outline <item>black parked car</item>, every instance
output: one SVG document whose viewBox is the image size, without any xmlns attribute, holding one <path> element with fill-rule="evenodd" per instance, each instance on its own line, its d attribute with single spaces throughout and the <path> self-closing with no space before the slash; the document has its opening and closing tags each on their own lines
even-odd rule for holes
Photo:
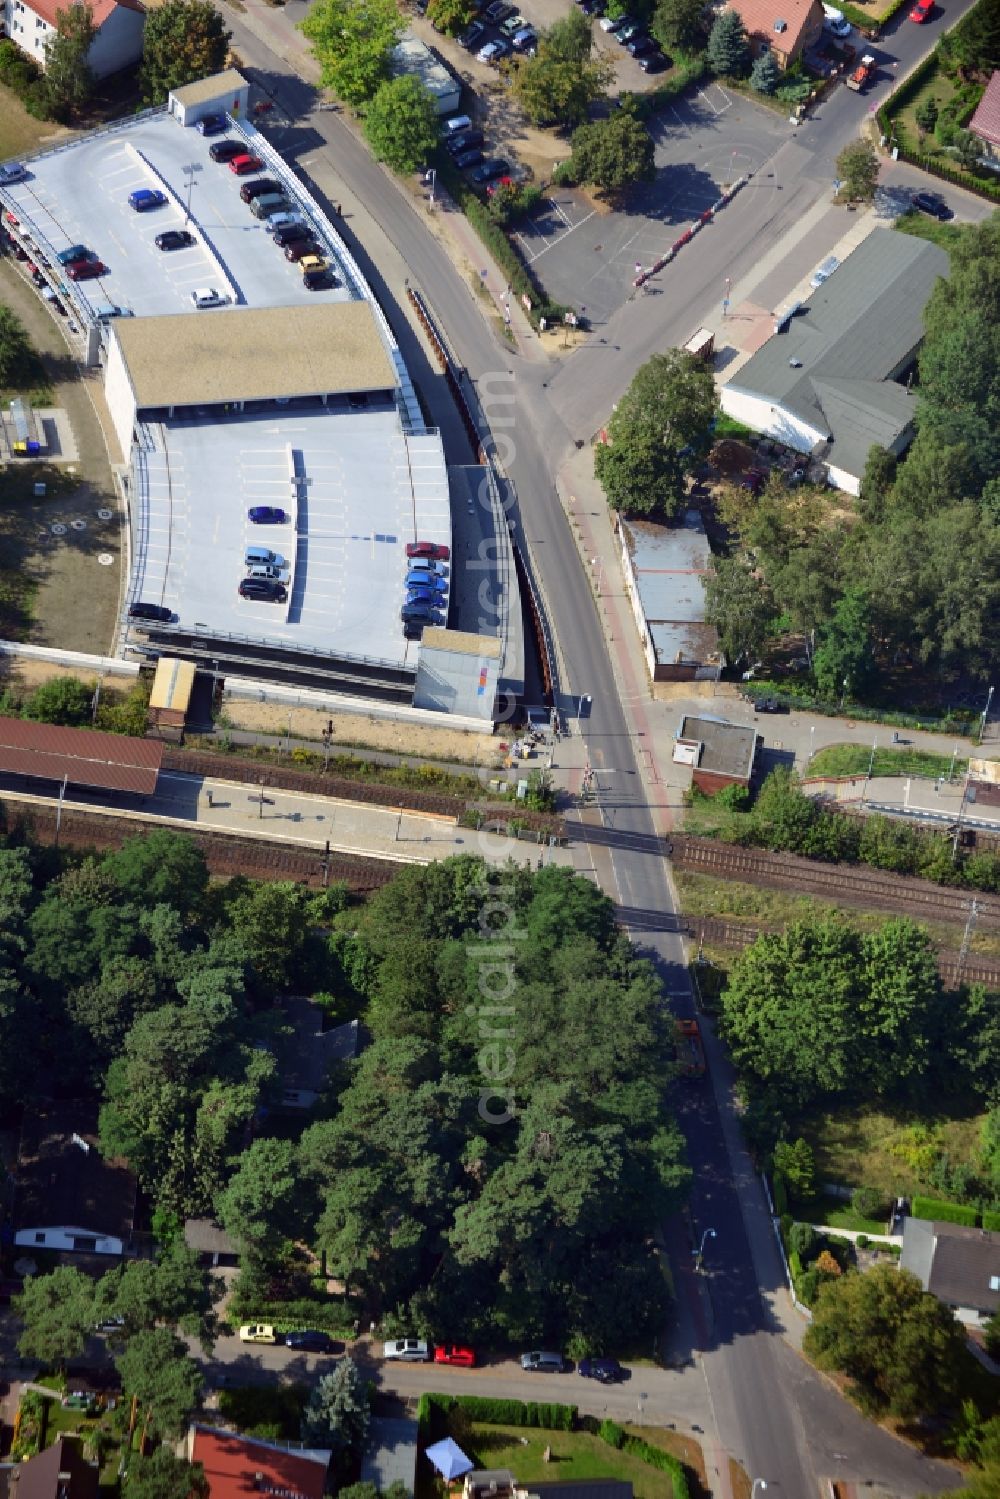
<svg viewBox="0 0 1000 1499">
<path fill-rule="evenodd" d="M 770 714 L 780 714 L 788 712 L 790 710 L 775 698 L 771 697 L 765 697 L 754 700 L 753 705 L 756 712 Z"/>
<path fill-rule="evenodd" d="M 145 602 L 136 602 L 129 607 L 129 618 L 161 622 L 169 622 L 173 617 L 173 613 L 170 608 Z"/>
<path fill-rule="evenodd" d="M 465 130 L 447 142 L 447 149 L 452 156 L 456 157 L 469 150 L 481 148 L 484 143 L 484 135 L 479 129 Z"/>
<path fill-rule="evenodd" d="M 209 149 L 210 158 L 216 162 L 228 162 L 237 156 L 246 154 L 247 150 L 246 142 L 240 140 L 228 140 L 215 142 Z"/>
<path fill-rule="evenodd" d="M 474 182 L 479 185 L 487 184 L 495 179 L 510 174 L 510 165 L 508 161 L 502 158 L 489 158 L 473 171 L 472 177 Z"/>
<path fill-rule="evenodd" d="M 239 585 L 238 592 L 244 598 L 261 600 L 271 602 L 284 603 L 287 599 L 287 588 L 282 582 L 268 579 L 252 578 L 244 578 Z"/>
<path fill-rule="evenodd" d="M 454 158 L 455 164 L 459 169 L 464 170 L 474 167 L 478 167 L 484 160 L 483 151 L 477 148 L 465 151 L 461 153 Z"/>
<path fill-rule="evenodd" d="M 497 26 L 515 14 L 515 6 L 507 3 L 503 0 L 494 0 L 485 10 L 485 20 L 492 25 Z"/>
<path fill-rule="evenodd" d="M 303 222 L 281 226 L 273 232 L 272 238 L 274 243 L 283 248 L 294 241 L 306 239 L 310 237 L 311 232 Z"/>
<path fill-rule="evenodd" d="M 949 208 L 937 194 L 919 192 L 914 194 L 911 200 L 913 207 L 926 214 L 946 222 L 954 217 L 953 211 Z"/>
<path fill-rule="evenodd" d="M 487 28 L 483 22 L 474 19 L 458 38 L 458 42 L 461 47 L 468 51 L 476 50 L 485 36 Z"/>
<path fill-rule="evenodd" d="M 284 1340 L 285 1347 L 315 1353 L 335 1353 L 338 1347 L 327 1333 L 321 1331 L 308 1329 L 286 1333 Z"/>
<path fill-rule="evenodd" d="M 622 1381 L 626 1376 L 626 1371 L 615 1359 L 606 1357 L 580 1359 L 578 1366 L 578 1372 L 581 1376 L 595 1379 L 601 1383 L 608 1384 Z"/>
<path fill-rule="evenodd" d="M 639 59 L 639 66 L 646 74 L 654 74 L 663 71 L 666 66 L 666 60 L 662 52 L 656 50 L 648 53 Z"/>
<path fill-rule="evenodd" d="M 195 245 L 195 237 L 188 230 L 169 230 L 155 237 L 156 247 L 162 251 L 170 251 Z"/>
<path fill-rule="evenodd" d="M 653 39 L 647 35 L 641 35 L 629 41 L 626 49 L 633 57 L 640 58 L 658 49 L 657 45 Z"/>
<path fill-rule="evenodd" d="M 266 194 L 283 194 L 283 188 L 281 183 L 273 179 L 262 177 L 245 183 L 240 187 L 240 195 L 243 203 L 250 203 L 257 197 Z"/>
</svg>

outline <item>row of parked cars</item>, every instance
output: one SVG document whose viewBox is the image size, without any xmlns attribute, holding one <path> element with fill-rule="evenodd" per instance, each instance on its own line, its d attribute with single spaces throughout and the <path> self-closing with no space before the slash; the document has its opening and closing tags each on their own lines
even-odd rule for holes
<svg viewBox="0 0 1000 1499">
<path fill-rule="evenodd" d="M 450 557 L 450 548 L 445 545 L 419 540 L 406 545 L 405 595 L 400 617 L 404 626 L 404 634 L 407 639 L 419 639 L 426 625 L 442 625 L 446 622 L 448 587 L 446 564 Z"/>
<path fill-rule="evenodd" d="M 576 0 L 586 14 L 598 17 L 600 28 L 615 39 L 632 56 L 637 60 L 641 69 L 648 74 L 660 72 L 666 67 L 667 61 L 658 44 L 645 30 L 641 24 L 628 16 L 610 17 L 604 13 L 605 7 L 604 0 Z"/>
<path fill-rule="evenodd" d="M 471 1347 L 460 1345 L 430 1345 L 426 1340 L 408 1337 L 384 1342 L 383 1355 L 386 1360 L 408 1362 L 432 1362 L 457 1367 L 475 1367 L 477 1361 L 475 1352 Z M 580 1359 L 576 1370 L 582 1377 L 593 1378 L 602 1383 L 609 1384 L 628 1379 L 629 1371 L 613 1358 L 597 1357 Z M 520 1355 L 520 1367 L 526 1372 L 559 1373 L 567 1372 L 569 1365 L 561 1353 L 535 1350 Z"/>
<path fill-rule="evenodd" d="M 479 0 L 475 7 L 477 15 L 458 37 L 459 45 L 469 52 L 475 52 L 479 61 L 496 66 L 503 60 L 513 54 L 532 56 L 536 53 L 538 39 L 533 27 L 518 11 L 516 6 L 503 0 Z"/>
</svg>

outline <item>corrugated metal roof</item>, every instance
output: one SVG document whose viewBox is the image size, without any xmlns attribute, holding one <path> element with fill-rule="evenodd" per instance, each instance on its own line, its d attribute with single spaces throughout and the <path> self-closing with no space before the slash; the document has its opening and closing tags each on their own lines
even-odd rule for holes
<svg viewBox="0 0 1000 1499">
<path fill-rule="evenodd" d="M 892 382 L 909 365 L 923 337 L 923 309 L 938 278 L 949 273 L 949 257 L 943 249 L 917 238 L 879 229 L 868 236 L 810 297 L 781 333 L 773 335 L 741 369 L 728 388 L 774 403 L 838 444 L 826 455 L 833 464 L 855 471 L 846 460 L 877 441 L 886 444 L 903 430 L 913 414 L 906 392 Z"/>
<path fill-rule="evenodd" d="M 720 649 L 716 628 L 705 623 L 704 577 L 712 567 L 712 554 L 699 512 L 690 508 L 679 525 L 671 526 L 639 521 L 621 521 L 642 608 L 658 661 L 664 665 L 705 661 L 717 655 Z"/>
<path fill-rule="evenodd" d="M 187 714 L 196 670 L 194 663 L 162 655 L 157 664 L 149 705 L 151 709 L 169 710 Z"/>
<path fill-rule="evenodd" d="M 155 791 L 164 746 L 156 742 L 82 729 L 68 728 L 0 717 L 0 774 L 10 774 L 55 781 L 66 779 L 69 784 L 148 795 Z"/>
</svg>

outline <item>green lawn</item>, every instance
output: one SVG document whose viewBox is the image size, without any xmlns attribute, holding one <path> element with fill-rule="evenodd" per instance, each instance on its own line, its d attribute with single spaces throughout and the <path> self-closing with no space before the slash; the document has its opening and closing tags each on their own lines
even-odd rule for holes
<svg viewBox="0 0 1000 1499">
<path fill-rule="evenodd" d="M 794 1202 L 791 1209 L 796 1217 L 804 1221 L 833 1228 L 855 1231 L 871 1235 L 885 1235 L 889 1212 L 884 1217 L 876 1219 L 868 1218 L 854 1211 L 848 1201 L 824 1195 L 806 1203 Z"/>
<path fill-rule="evenodd" d="M 545 1431 L 531 1428 L 473 1425 L 469 1434 L 457 1439 L 478 1468 L 511 1469 L 520 1483 L 611 1478 L 632 1481 L 635 1499 L 673 1499 L 673 1485 L 668 1475 L 612 1448 L 598 1437 L 582 1432 Z M 653 1445 L 666 1446 L 665 1442 L 652 1440 L 657 1433 L 643 1429 L 639 1434 Z M 543 1455 L 547 1447 L 551 1450 L 551 1461 L 545 1462 Z M 424 1494 L 432 1492 L 424 1485 Z"/>
<path fill-rule="evenodd" d="M 967 232 L 967 226 L 950 222 L 941 222 L 915 210 L 911 210 L 896 219 L 894 228 L 912 236 L 923 238 L 950 252 Z"/>
<path fill-rule="evenodd" d="M 863 744 L 835 744 L 822 748 L 809 762 L 807 774 L 813 776 L 845 776 L 865 774 L 871 762 L 873 776 L 921 776 L 930 777 L 947 776 L 952 767 L 952 757 L 908 748 L 877 747 L 873 759 L 871 747 Z M 956 777 L 964 776 L 968 761 L 960 758 L 955 760 L 952 773 Z"/>
<path fill-rule="evenodd" d="M 874 1187 L 889 1197 L 919 1193 L 936 1194 L 929 1176 L 936 1161 L 945 1154 L 953 1165 L 975 1162 L 979 1154 L 981 1130 L 985 1114 L 972 1114 L 962 1118 L 895 1116 L 877 1109 L 843 1109 L 817 1114 L 802 1131 L 815 1151 L 817 1180 L 850 1187 L 861 1185 Z"/>
</svg>

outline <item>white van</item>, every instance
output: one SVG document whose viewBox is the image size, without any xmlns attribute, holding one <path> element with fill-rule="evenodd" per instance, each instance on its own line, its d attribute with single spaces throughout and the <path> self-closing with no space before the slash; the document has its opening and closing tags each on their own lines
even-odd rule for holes
<svg viewBox="0 0 1000 1499">
<path fill-rule="evenodd" d="M 258 565 L 277 565 L 279 560 L 278 555 L 272 550 L 262 546 L 253 545 L 246 548 L 245 559 L 245 566 L 249 568 Z"/>
<path fill-rule="evenodd" d="M 472 119 L 466 114 L 458 114 L 450 117 L 442 122 L 441 137 L 446 140 L 472 127 Z"/>
<path fill-rule="evenodd" d="M 228 296 L 214 288 L 202 288 L 191 291 L 191 300 L 196 308 L 209 308 L 227 305 L 229 300 Z"/>
<path fill-rule="evenodd" d="M 257 564 L 247 568 L 247 577 L 252 578 L 274 580 L 280 579 L 280 569 L 276 566 L 272 564 Z"/>
</svg>

